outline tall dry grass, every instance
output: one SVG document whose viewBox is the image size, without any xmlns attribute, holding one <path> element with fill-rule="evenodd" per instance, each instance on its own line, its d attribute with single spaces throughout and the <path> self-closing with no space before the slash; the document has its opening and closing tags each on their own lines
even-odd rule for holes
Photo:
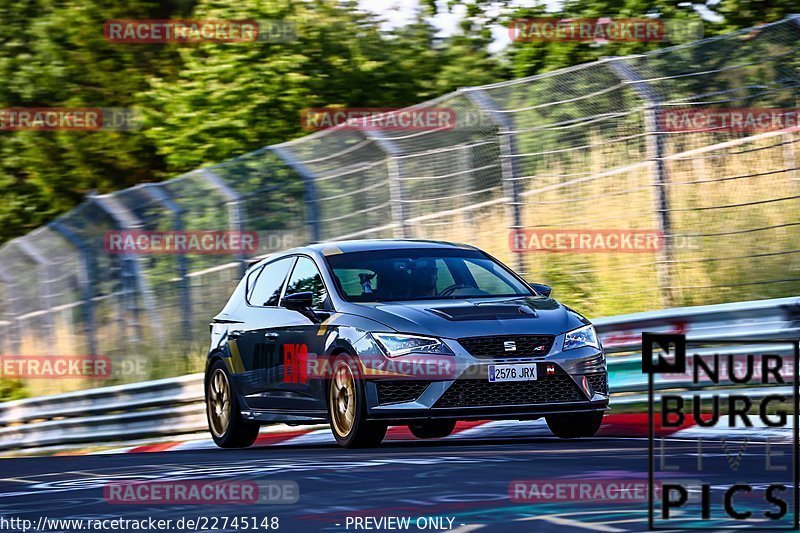
<svg viewBox="0 0 800 533">
<path fill-rule="evenodd" d="M 663 258 L 657 253 L 513 253 L 509 245 L 509 206 L 499 202 L 410 223 L 411 237 L 466 242 L 486 250 L 513 267 L 519 267 L 526 279 L 553 285 L 555 298 L 591 317 L 658 309 L 667 306 L 695 305 L 796 295 L 800 289 L 800 158 L 800 132 L 765 138 L 752 138 L 741 144 L 696 151 L 723 142 L 718 135 L 696 134 L 668 139 L 666 169 L 669 182 L 667 190 L 673 234 L 691 236 L 690 248 L 675 248 L 672 263 L 657 263 Z M 600 147 L 587 153 L 548 157 L 524 183 L 523 225 L 530 228 L 611 229 L 659 230 L 651 166 L 634 149 L 599 143 Z M 178 295 L 173 289 L 157 289 L 160 323 L 166 333 L 164 342 L 154 338 L 143 316 L 137 319 L 144 325 L 135 331 L 117 307 L 101 307 L 97 315 L 99 355 L 108 355 L 116 365 L 135 364 L 139 371 L 114 375 L 109 379 L 23 380 L 24 394 L 33 396 L 198 372 L 203 368 L 210 318 L 220 309 L 238 280 L 238 269 L 230 268 L 191 276 L 193 329 L 189 340 L 179 341 L 181 328 Z M 87 349 L 83 332 L 74 312 L 56 316 L 55 342 L 50 343 L 36 327 L 25 328 L 21 348 L 23 354 L 86 355 Z M 666 266 L 671 274 L 671 301 L 666 300 L 657 273 Z M 465 197 L 458 207 L 469 206 Z M 11 392 L 21 394 L 18 386 Z"/>
</svg>

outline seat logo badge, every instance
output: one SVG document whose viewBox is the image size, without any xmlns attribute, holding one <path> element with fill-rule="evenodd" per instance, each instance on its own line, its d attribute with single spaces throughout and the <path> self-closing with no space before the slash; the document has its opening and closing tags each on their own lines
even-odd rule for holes
<svg viewBox="0 0 800 533">
<path fill-rule="evenodd" d="M 517 347 L 515 341 L 504 341 L 504 349 L 509 352 L 512 351 L 516 351 Z"/>
</svg>

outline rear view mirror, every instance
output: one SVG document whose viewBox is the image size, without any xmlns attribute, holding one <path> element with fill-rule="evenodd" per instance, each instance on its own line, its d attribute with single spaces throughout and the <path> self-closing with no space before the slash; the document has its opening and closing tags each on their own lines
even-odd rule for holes
<svg viewBox="0 0 800 533">
<path fill-rule="evenodd" d="M 551 287 L 547 285 L 538 283 L 529 283 L 530 286 L 538 293 L 544 296 L 549 298 L 552 291 Z"/>
</svg>

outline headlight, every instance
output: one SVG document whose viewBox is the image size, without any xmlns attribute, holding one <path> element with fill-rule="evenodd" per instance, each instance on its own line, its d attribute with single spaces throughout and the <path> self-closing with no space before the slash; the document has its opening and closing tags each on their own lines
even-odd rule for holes
<svg viewBox="0 0 800 533">
<path fill-rule="evenodd" d="M 451 355 L 452 351 L 438 338 L 402 334 L 380 333 L 373 333 L 372 335 L 386 352 L 389 357 L 396 357 L 410 353 L 433 354 L 444 354 Z"/>
<path fill-rule="evenodd" d="M 588 346 L 599 348 L 599 344 L 595 330 L 592 325 L 587 325 L 574 330 L 567 333 L 565 337 L 563 348 L 564 351 L 581 347 Z"/>
</svg>

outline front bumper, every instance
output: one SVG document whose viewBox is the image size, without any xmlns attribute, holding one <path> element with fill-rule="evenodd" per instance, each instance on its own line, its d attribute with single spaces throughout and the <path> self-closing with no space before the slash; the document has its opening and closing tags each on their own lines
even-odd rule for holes
<svg viewBox="0 0 800 533">
<path fill-rule="evenodd" d="M 491 360 L 474 358 L 455 341 L 448 341 L 455 354 L 454 362 L 458 369 L 451 379 L 425 379 L 418 376 L 409 380 L 377 379 L 365 382 L 368 419 L 398 424 L 429 419 L 534 419 L 551 414 L 606 411 L 609 404 L 608 382 L 603 351 L 589 347 L 562 352 L 555 347 L 547 356 L 528 358 L 507 358 Z M 488 369 L 491 364 L 511 364 L 516 363 L 536 363 L 538 379 L 534 381 L 514 382 L 488 382 Z"/>
<path fill-rule="evenodd" d="M 608 410 L 608 399 L 599 401 L 552 404 L 504 406 L 496 407 L 474 407 L 463 409 L 395 409 L 373 412 L 368 415 L 369 420 L 385 422 L 389 424 L 402 425 L 409 422 L 441 419 L 454 420 L 528 420 L 538 419 L 544 416 L 568 413 L 583 413 L 603 411 Z"/>
</svg>

